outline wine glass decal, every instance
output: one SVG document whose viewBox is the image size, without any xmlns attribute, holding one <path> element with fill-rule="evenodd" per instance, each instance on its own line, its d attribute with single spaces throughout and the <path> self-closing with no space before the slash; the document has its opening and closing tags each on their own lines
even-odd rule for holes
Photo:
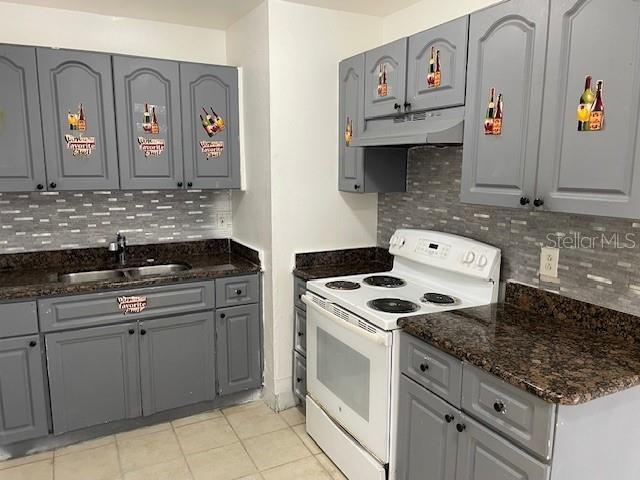
<svg viewBox="0 0 640 480">
<path fill-rule="evenodd" d="M 604 129 L 604 111 L 603 88 L 603 80 L 598 80 L 595 93 L 592 87 L 592 76 L 588 74 L 585 78 L 584 90 L 579 100 L 579 104 L 576 113 L 576 117 L 578 124 L 577 131 L 598 131 Z"/>
<path fill-rule="evenodd" d="M 503 102 L 503 93 L 499 94 L 496 101 L 496 89 L 494 87 L 490 89 L 489 101 L 484 123 L 484 131 L 485 135 L 494 135 L 498 136 L 502 134 L 503 112 L 504 107 Z"/>
</svg>

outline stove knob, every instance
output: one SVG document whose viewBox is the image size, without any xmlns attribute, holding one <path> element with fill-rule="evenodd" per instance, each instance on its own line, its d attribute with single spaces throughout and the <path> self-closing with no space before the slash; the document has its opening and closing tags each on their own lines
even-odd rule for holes
<svg viewBox="0 0 640 480">
<path fill-rule="evenodd" d="M 474 262 L 475 258 L 475 253 L 472 251 L 467 251 L 464 255 L 463 260 L 462 260 L 464 264 L 471 264 Z"/>
<path fill-rule="evenodd" d="M 406 241 L 407 240 L 403 237 L 399 237 L 401 238 L 398 238 L 398 243 L 399 247 L 401 247 L 405 245 Z"/>
<path fill-rule="evenodd" d="M 481 255 L 478 259 L 477 263 L 478 267 L 482 268 L 486 266 L 488 262 L 488 260 L 486 256 L 485 255 Z"/>
</svg>

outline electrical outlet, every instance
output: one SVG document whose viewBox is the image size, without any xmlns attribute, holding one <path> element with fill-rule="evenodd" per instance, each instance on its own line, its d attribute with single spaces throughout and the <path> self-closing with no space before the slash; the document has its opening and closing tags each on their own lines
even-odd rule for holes
<svg viewBox="0 0 640 480">
<path fill-rule="evenodd" d="M 558 276 L 559 249 L 550 247 L 542 247 L 540 257 L 540 274 L 546 277 L 557 278 Z"/>
</svg>

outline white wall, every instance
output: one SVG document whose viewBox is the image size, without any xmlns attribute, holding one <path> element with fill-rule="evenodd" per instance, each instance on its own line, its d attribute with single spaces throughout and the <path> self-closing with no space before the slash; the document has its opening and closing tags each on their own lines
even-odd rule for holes
<svg viewBox="0 0 640 480">
<path fill-rule="evenodd" d="M 273 309 L 272 294 L 273 288 L 272 253 L 271 166 L 270 140 L 269 63 L 268 20 L 268 5 L 265 1 L 227 30 L 227 56 L 229 63 L 242 67 L 242 82 L 241 86 L 243 127 L 241 134 L 244 149 L 243 168 L 245 191 L 233 191 L 233 208 L 234 236 L 236 240 L 260 251 L 264 271 L 263 296 L 265 373 L 265 399 L 275 407 L 274 377 L 273 332 Z"/>
<path fill-rule="evenodd" d="M 504 0 L 459 0 L 451 1 L 431 0 L 422 0 L 422 1 L 388 16 L 383 19 L 383 42 L 386 43 L 448 21 Z"/>
<path fill-rule="evenodd" d="M 174 24 L 100 15 L 42 7 L 0 2 L 0 43 L 6 43 L 45 46 L 120 53 L 170 59 L 218 64 L 226 64 L 225 32 L 221 30 L 191 27 Z"/>
<path fill-rule="evenodd" d="M 295 252 L 299 252 L 376 245 L 377 195 L 343 194 L 337 191 L 338 165 L 338 62 L 342 59 L 380 44 L 382 23 L 379 18 L 275 0 L 269 0 L 269 41 L 271 109 L 271 189 L 272 193 L 273 314 L 275 392 L 278 398 L 278 408 L 283 408 L 293 401 L 290 395 L 292 382 L 293 282 L 292 273 Z"/>
</svg>

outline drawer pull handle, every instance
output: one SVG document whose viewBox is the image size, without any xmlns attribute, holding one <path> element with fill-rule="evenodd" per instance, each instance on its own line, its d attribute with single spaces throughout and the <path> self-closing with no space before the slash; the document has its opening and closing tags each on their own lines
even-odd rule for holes
<svg viewBox="0 0 640 480">
<path fill-rule="evenodd" d="M 429 368 L 429 365 L 426 363 L 421 363 L 419 367 L 422 372 L 426 372 Z"/>
<path fill-rule="evenodd" d="M 242 294 L 242 290 L 238 289 L 235 290 L 236 295 L 240 295 Z"/>
<path fill-rule="evenodd" d="M 33 340 L 29 342 L 29 346 L 31 347 L 35 347 L 37 344 L 38 343 L 34 340 Z"/>
<path fill-rule="evenodd" d="M 460 433 L 461 433 L 466 429 L 466 425 L 460 423 L 456 425 L 456 430 Z"/>
<path fill-rule="evenodd" d="M 135 330 L 133 329 L 129 329 L 128 332 L 131 336 L 132 335 L 135 333 Z"/>
<path fill-rule="evenodd" d="M 226 318 L 226 314 L 225 313 L 221 313 L 220 316 L 221 320 L 222 319 Z"/>
<path fill-rule="evenodd" d="M 444 418 L 447 423 L 452 423 L 453 419 L 454 421 L 454 416 L 447 414 L 446 414 Z"/>
<path fill-rule="evenodd" d="M 496 401 L 493 406 L 494 410 L 498 413 L 505 413 L 505 407 L 504 403 L 500 401 Z"/>
</svg>

